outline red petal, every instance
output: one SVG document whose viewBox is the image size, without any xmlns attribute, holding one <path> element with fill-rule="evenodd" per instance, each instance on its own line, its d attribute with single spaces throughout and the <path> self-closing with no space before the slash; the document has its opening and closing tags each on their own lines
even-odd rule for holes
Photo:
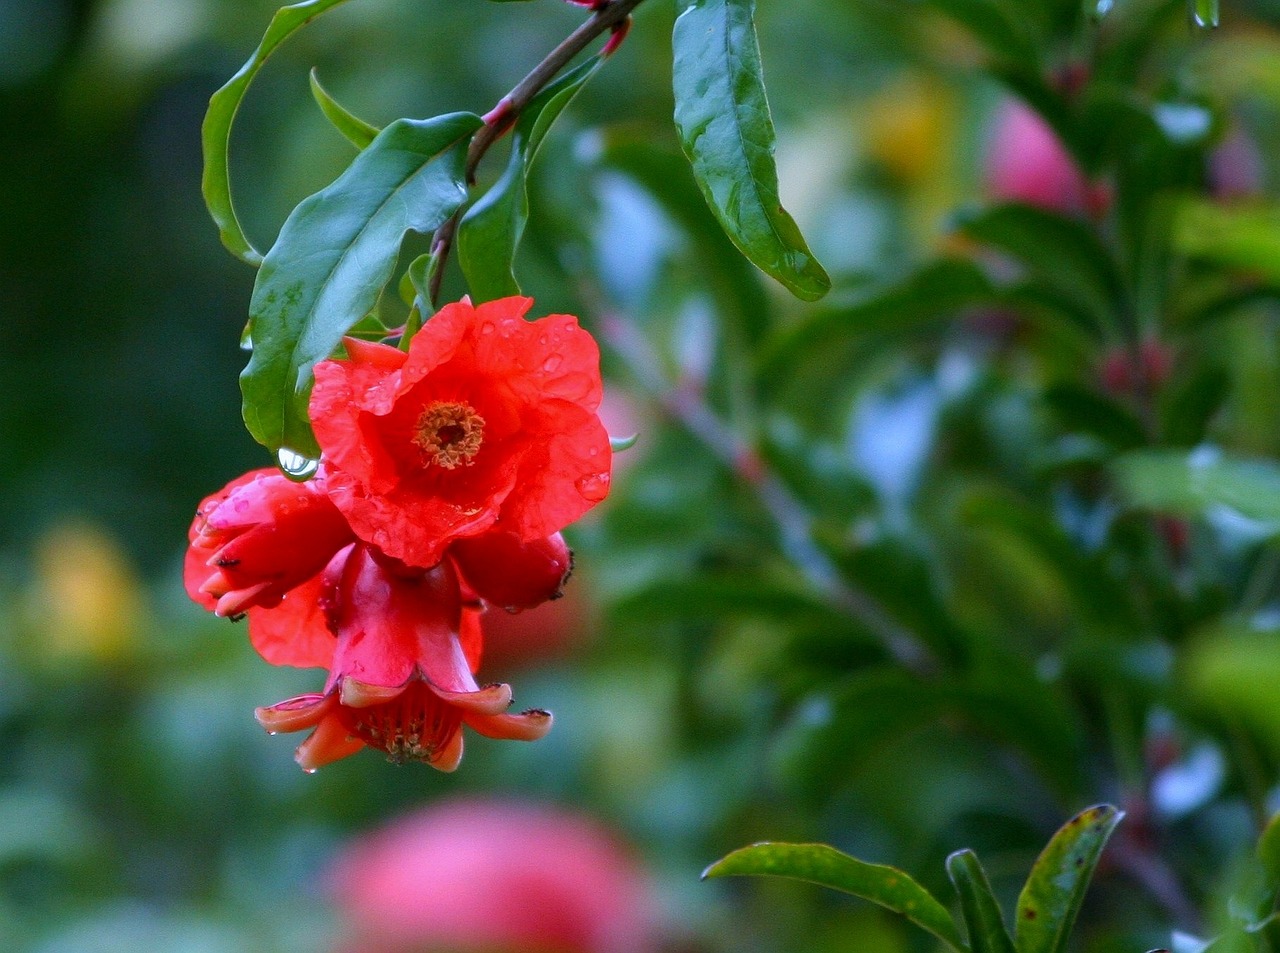
<svg viewBox="0 0 1280 953">
<path fill-rule="evenodd" d="M 271 733 L 292 732 L 315 727 L 334 704 L 333 693 L 325 694 L 312 693 L 298 696 L 276 704 L 255 709 L 255 717 L 266 730 Z"/>
<path fill-rule="evenodd" d="M 314 731 L 296 750 L 295 759 L 299 766 L 309 772 L 357 752 L 365 746 L 363 741 L 350 735 L 336 714 L 331 714 L 321 720 Z"/>
<path fill-rule="evenodd" d="M 271 664 L 308 668 L 330 668 L 333 661 L 336 643 L 325 608 L 332 596 L 336 576 L 353 548 L 348 546 L 337 554 L 323 572 L 285 594 L 279 605 L 272 608 L 253 607 L 248 610 L 250 641 L 262 657 Z"/>
<path fill-rule="evenodd" d="M 495 715 L 504 713 L 510 707 L 512 700 L 512 691 L 508 684 L 493 684 L 471 692 L 450 692 L 431 685 L 432 691 L 444 701 L 469 713 L 480 715 Z"/>
</svg>

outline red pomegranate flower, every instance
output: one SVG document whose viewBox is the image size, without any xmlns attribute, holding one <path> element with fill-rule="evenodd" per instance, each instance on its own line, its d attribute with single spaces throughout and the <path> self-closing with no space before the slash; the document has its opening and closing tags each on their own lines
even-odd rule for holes
<svg viewBox="0 0 1280 953">
<path fill-rule="evenodd" d="M 422 761 L 447 772 L 456 768 L 463 754 L 462 724 L 490 737 L 526 740 L 541 738 L 551 728 L 551 714 L 536 710 L 508 715 L 511 696 L 509 685 L 478 686 L 472 674 L 479 655 L 478 611 L 464 608 L 457 575 L 448 562 L 427 571 L 406 571 L 358 544 L 345 558 L 330 604 L 329 622 L 337 635 L 328 679 L 322 693 L 303 695 L 256 711 L 259 722 L 271 732 L 315 729 L 295 753 L 301 767 L 309 771 L 369 746 L 384 751 L 393 762 Z"/>
<path fill-rule="evenodd" d="M 245 474 L 201 502 L 189 531 L 190 544 L 184 566 L 185 586 L 192 600 L 221 616 L 236 616 L 253 607 L 278 606 L 288 591 L 319 574 L 337 551 L 355 539 L 345 519 L 329 499 L 323 472 L 307 483 L 293 482 L 274 469 L 259 469 Z"/>
<path fill-rule="evenodd" d="M 389 346 L 347 339 L 348 359 L 318 363 L 309 413 L 327 465 L 329 495 L 361 539 L 409 565 L 427 568 L 437 565 L 451 542 L 496 528 L 528 543 L 554 534 L 605 497 L 609 488 L 611 453 L 607 434 L 596 413 L 602 394 L 597 344 L 571 315 L 554 315 L 526 322 L 531 299 L 512 297 L 474 307 L 466 300 L 443 307 L 413 338 L 407 354 Z"/>
</svg>

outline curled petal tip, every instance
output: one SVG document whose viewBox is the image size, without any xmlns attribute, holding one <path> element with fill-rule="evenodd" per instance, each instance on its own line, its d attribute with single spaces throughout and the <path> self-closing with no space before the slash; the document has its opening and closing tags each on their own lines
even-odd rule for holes
<svg viewBox="0 0 1280 953">
<path fill-rule="evenodd" d="M 443 700 L 466 711 L 481 715 L 494 715 L 503 713 L 510 707 L 512 700 L 512 690 L 508 684 L 495 683 L 471 692 L 453 692 L 444 690 L 432 685 L 432 690 Z"/>
<path fill-rule="evenodd" d="M 230 591 L 219 598 L 215 610 L 215 614 L 222 617 L 231 617 L 239 615 L 254 604 L 254 600 L 272 586 L 271 582 L 266 582 L 242 589 Z"/>
<path fill-rule="evenodd" d="M 354 708 L 364 708 L 388 702 L 404 693 L 407 685 L 389 686 L 374 685 L 348 677 L 342 679 L 339 691 L 339 698 L 342 705 Z"/>
</svg>

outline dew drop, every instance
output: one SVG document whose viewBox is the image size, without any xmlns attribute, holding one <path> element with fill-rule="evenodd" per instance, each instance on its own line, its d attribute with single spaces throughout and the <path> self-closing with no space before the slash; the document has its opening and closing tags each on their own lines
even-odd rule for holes
<svg viewBox="0 0 1280 953">
<path fill-rule="evenodd" d="M 1096 19 L 1100 20 L 1110 13 L 1113 9 L 1115 0 L 1087 0 L 1086 6 L 1091 8 L 1092 16 Z"/>
<path fill-rule="evenodd" d="M 1220 22 L 1220 0 L 1188 0 L 1188 6 L 1189 20 L 1193 26 L 1202 29 L 1212 29 L 1218 27 Z"/>
<path fill-rule="evenodd" d="M 494 333 L 495 327 L 492 322 L 486 322 L 481 325 L 480 332 L 483 335 L 491 335 Z"/>
<path fill-rule="evenodd" d="M 303 768 L 304 773 L 310 775 L 314 775 L 317 771 L 317 769 L 313 767 L 314 768 Z"/>
<path fill-rule="evenodd" d="M 543 370 L 547 372 L 555 372 L 561 365 L 563 360 L 561 356 L 557 355 L 552 355 L 545 360 L 542 366 Z"/>
<path fill-rule="evenodd" d="M 311 478 L 318 469 L 319 461 L 305 456 L 293 450 L 281 447 L 277 453 L 277 459 L 280 470 L 289 478 L 299 482 L 303 482 Z"/>
</svg>

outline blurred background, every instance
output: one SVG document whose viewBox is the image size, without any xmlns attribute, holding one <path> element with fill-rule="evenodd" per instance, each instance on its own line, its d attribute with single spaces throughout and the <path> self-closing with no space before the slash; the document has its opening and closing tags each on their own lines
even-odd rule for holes
<svg viewBox="0 0 1280 953">
<path fill-rule="evenodd" d="M 571 532 L 580 567 L 564 601 L 493 621 L 482 681 L 512 680 L 519 703 L 554 710 L 553 734 L 532 746 L 467 737 L 468 755 L 456 776 L 388 764 L 368 750 L 307 777 L 290 759 L 296 739 L 266 737 L 251 710 L 317 687 L 320 674 L 264 664 L 235 625 L 199 612 L 179 585 L 184 538 L 196 501 L 247 469 L 272 463 L 240 424 L 238 343 L 255 274 L 223 250 L 201 202 L 199 127 L 207 99 L 251 53 L 276 6 L 263 0 L 0 0 L 0 877 L 0 949 L 43 953 L 428 950 L 655 951 L 922 950 L 923 939 L 869 906 L 790 884 L 699 883 L 698 872 L 727 851 L 757 839 L 821 840 L 909 870 L 941 892 L 946 851 L 978 845 L 1002 891 L 1027 868 L 1048 832 L 1087 802 L 1130 794 L 1088 732 L 1098 698 L 1134 708 L 1139 762 L 1164 740 L 1141 788 L 1185 854 L 1181 894 L 1118 876 L 1093 910 L 1095 949 L 1136 950 L 1166 944 L 1170 922 L 1205 927 L 1197 909 L 1222 892 L 1275 778 L 1280 719 L 1268 693 L 1280 664 L 1270 644 L 1208 652 L 1190 671 L 1172 665 L 1171 642 L 1129 640 L 1121 650 L 1074 638 L 1079 593 L 1015 532 L 972 520 L 970 491 L 1002 482 L 1100 549 L 1115 517 L 1061 488 L 1072 428 L 1043 416 L 1043 393 L 1066 376 L 1123 399 L 1130 372 L 997 308 L 955 308 L 944 322 L 888 313 L 830 347 L 765 349 L 780 329 L 838 324 L 841 307 L 941 254 L 967 253 L 956 210 L 1008 198 L 1087 218 L 1105 201 L 1043 125 L 978 68 L 983 51 L 969 34 L 917 4 L 816 0 L 761 4 L 758 23 L 779 143 L 782 194 L 838 289 L 826 304 L 796 303 L 738 259 L 701 206 L 670 127 L 670 3 L 645 3 L 625 44 L 562 118 L 540 155 L 519 274 L 538 314 L 569 310 L 605 337 L 610 431 L 641 439 L 617 459 L 614 496 Z M 238 208 L 253 241 L 265 248 L 292 206 L 336 176 L 353 153 L 315 108 L 306 83 L 311 66 L 339 101 L 371 123 L 462 109 L 483 113 L 583 17 L 564 3 L 495 4 L 469 0 L 362 0 L 339 8 L 292 39 L 259 76 L 240 113 L 231 150 Z M 1119 0 L 1117 7 L 1158 8 L 1158 48 L 1125 81 L 1206 109 L 1194 186 L 1224 202 L 1265 202 L 1280 187 L 1280 2 L 1225 3 L 1223 28 L 1203 36 L 1187 28 L 1182 5 Z M 891 726 L 833 721 L 844 685 L 881 658 L 864 625 L 821 600 L 803 541 L 752 476 L 766 464 L 830 536 L 880 562 L 847 568 L 910 626 L 981 633 L 992 668 L 1041 687 L 1011 710 L 1017 736 L 883 684 Z M 1220 370 L 1229 383 L 1213 420 L 1184 439 L 1275 457 L 1280 364 L 1274 306 L 1262 302 L 1161 360 Z M 1214 620 L 1252 579 L 1252 617 L 1276 606 L 1274 536 L 1200 527 L 1182 531 L 1212 535 L 1177 633 Z M 523 863 L 523 850 L 597 888 L 588 896 L 493 874 Z M 678 420 L 684 395 L 705 395 L 718 414 L 709 432 Z M 447 932 L 486 900 L 518 923 Z M 1256 773 L 1239 772 L 1220 738 L 1247 734 Z M 440 911 L 395 934 L 395 909 Z M 456 876 L 411 867 L 428 854 Z M 1119 687 L 1076 693 L 1074 677 Z"/>
</svg>

